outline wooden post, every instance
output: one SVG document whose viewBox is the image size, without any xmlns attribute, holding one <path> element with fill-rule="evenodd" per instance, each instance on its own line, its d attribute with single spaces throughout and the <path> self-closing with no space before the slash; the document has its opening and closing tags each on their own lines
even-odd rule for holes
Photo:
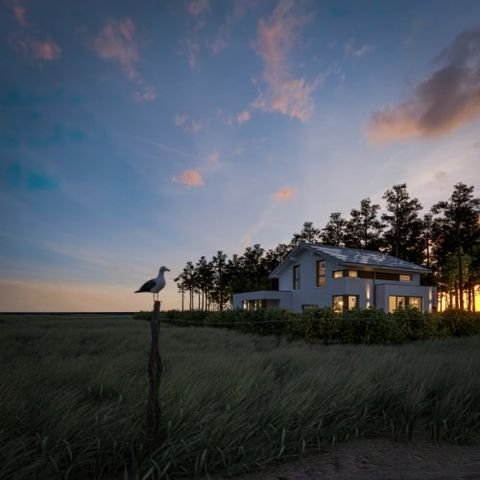
<svg viewBox="0 0 480 480">
<path fill-rule="evenodd" d="M 149 380 L 149 391 L 147 407 L 146 432 L 147 438 L 146 438 L 149 449 L 152 450 L 159 447 L 160 437 L 160 427 L 161 411 L 159 401 L 159 388 L 161 379 L 162 369 L 161 357 L 159 352 L 160 308 L 160 301 L 155 300 L 150 324 L 151 328 L 151 346 L 148 366 Z"/>
</svg>

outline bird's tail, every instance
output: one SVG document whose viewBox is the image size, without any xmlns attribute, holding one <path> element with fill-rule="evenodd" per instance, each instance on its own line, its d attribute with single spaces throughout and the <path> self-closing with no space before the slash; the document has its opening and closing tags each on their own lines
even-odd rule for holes
<svg viewBox="0 0 480 480">
<path fill-rule="evenodd" d="M 141 293 L 141 290 L 136 290 L 138 291 L 134 291 L 134 293 Z"/>
</svg>

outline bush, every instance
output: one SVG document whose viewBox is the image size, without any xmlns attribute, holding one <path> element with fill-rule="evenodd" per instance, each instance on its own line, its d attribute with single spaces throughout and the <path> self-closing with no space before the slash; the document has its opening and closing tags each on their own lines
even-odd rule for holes
<svg viewBox="0 0 480 480">
<path fill-rule="evenodd" d="M 403 309 L 387 315 L 383 310 L 373 309 L 356 310 L 339 314 L 334 312 L 331 308 L 310 309 L 301 314 L 279 309 L 231 310 L 210 312 L 206 311 L 173 311 L 161 312 L 161 319 L 180 326 L 204 326 L 234 329 L 249 334 L 286 336 L 288 340 L 301 339 L 308 343 L 339 344 L 394 344 L 438 338 L 480 334 L 480 314 L 455 310 L 450 310 L 442 313 L 426 314 L 414 309 Z M 150 320 L 152 312 L 140 312 L 134 315 L 136 319 Z"/>
<path fill-rule="evenodd" d="M 480 313 L 463 311 L 462 310 L 450 309 L 452 310 L 447 310 L 438 315 L 436 319 L 438 324 L 438 331 L 443 333 L 446 336 L 466 336 L 480 334 Z"/>
</svg>

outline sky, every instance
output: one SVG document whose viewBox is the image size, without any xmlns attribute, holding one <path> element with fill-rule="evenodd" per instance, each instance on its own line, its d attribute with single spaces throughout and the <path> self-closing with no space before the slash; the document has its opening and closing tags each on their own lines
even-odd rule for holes
<svg viewBox="0 0 480 480">
<path fill-rule="evenodd" d="M 169 267 L 161 308 L 177 308 L 181 298 L 173 281 L 188 260 L 196 261 L 203 254 L 209 259 L 220 249 L 230 256 L 257 242 L 268 249 L 288 240 L 307 220 L 322 228 L 333 210 L 347 216 L 366 196 L 383 205 L 382 194 L 395 184 L 404 183 L 426 208 L 449 197 L 457 181 L 480 187 L 480 4 L 479 0 L 425 1 L 162 0 L 0 0 L 0 220 L 0 311 L 129 311 L 151 309 L 151 295 L 132 293 L 162 265 Z"/>
</svg>

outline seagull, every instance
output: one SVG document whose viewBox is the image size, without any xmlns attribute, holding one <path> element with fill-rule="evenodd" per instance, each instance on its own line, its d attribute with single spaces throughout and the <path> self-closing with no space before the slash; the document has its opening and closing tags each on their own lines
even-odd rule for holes
<svg viewBox="0 0 480 480">
<path fill-rule="evenodd" d="M 166 281 L 164 275 L 164 271 L 171 271 L 167 267 L 163 266 L 159 269 L 158 277 L 151 279 L 146 282 L 136 291 L 133 293 L 139 293 L 148 292 L 153 294 L 154 301 L 158 301 L 158 293 L 165 287 Z"/>
</svg>

